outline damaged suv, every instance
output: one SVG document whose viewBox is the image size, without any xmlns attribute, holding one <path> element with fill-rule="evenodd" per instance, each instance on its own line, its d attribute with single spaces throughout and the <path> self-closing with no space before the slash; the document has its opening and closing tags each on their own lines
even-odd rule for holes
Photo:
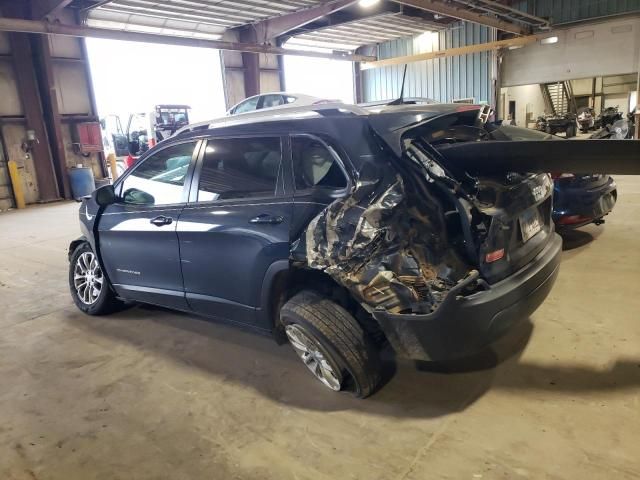
<svg viewBox="0 0 640 480">
<path fill-rule="evenodd" d="M 82 236 L 69 246 L 69 284 L 75 304 L 89 315 L 112 313 L 130 302 L 143 302 L 238 323 L 287 341 L 319 381 L 332 390 L 349 390 L 361 398 L 372 393 L 380 381 L 378 352 L 388 342 L 399 355 L 418 360 L 445 360 L 473 354 L 501 336 L 518 320 L 525 318 L 543 302 L 557 275 L 562 245 L 551 220 L 553 182 L 547 173 L 482 172 L 482 162 L 454 161 L 462 154 L 454 147 L 486 141 L 487 107 L 464 105 L 416 105 L 385 107 L 369 110 L 347 105 L 297 108 L 274 116 L 228 120 L 207 130 L 176 136 L 152 149 L 111 186 L 102 187 L 80 205 Z"/>
</svg>

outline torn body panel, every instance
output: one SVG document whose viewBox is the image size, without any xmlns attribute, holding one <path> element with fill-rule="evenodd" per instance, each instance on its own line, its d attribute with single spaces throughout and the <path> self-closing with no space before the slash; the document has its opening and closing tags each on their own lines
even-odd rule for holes
<svg viewBox="0 0 640 480">
<path fill-rule="evenodd" d="M 337 200 L 330 205 L 308 225 L 305 238 L 307 262 L 309 267 L 322 270 L 351 291 L 361 303 L 370 310 L 379 309 L 395 313 L 406 312 L 428 313 L 436 309 L 446 294 L 466 272 L 464 264 L 459 257 L 446 247 L 446 241 L 438 234 L 441 221 L 436 210 L 430 211 L 411 204 L 403 177 L 397 174 L 385 176 L 376 183 L 364 185 L 358 184 L 350 196 Z"/>
</svg>

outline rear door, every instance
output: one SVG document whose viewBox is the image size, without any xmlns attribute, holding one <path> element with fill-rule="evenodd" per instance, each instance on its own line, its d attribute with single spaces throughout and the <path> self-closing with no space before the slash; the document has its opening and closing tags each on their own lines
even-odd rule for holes
<svg viewBox="0 0 640 480">
<path fill-rule="evenodd" d="M 210 138 L 204 146 L 193 178 L 189 204 L 181 213 L 178 224 L 178 232 L 186 297 L 190 306 L 196 312 L 256 326 L 265 329 L 271 329 L 267 315 L 262 315 L 261 291 L 265 276 L 271 267 L 288 268 L 290 244 L 290 226 L 292 214 L 291 173 L 288 156 L 284 154 L 282 138 L 278 136 L 254 136 L 238 138 Z"/>
<path fill-rule="evenodd" d="M 118 292 L 128 299 L 180 309 L 188 309 L 184 294 L 176 227 L 179 214 L 186 204 L 190 179 L 199 142 L 188 141 L 168 146 L 155 152 L 143 160 L 131 170 L 115 188 L 120 200 L 106 208 L 99 221 L 98 236 L 100 253 L 110 280 Z"/>
</svg>

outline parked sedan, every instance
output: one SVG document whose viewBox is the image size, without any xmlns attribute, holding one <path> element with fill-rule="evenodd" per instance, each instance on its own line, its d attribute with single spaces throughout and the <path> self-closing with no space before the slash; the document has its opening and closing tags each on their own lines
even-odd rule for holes
<svg viewBox="0 0 640 480">
<path fill-rule="evenodd" d="M 615 205 L 617 198 L 617 189 L 615 181 L 608 174 L 553 173 L 554 185 L 553 218 L 558 231 L 578 228 L 591 223 L 598 225 L 604 223 L 604 217 L 610 213 Z M 494 128 L 491 134 L 495 139 L 502 140 L 506 139 L 519 141 L 534 140 L 551 140 L 566 141 L 560 137 L 542 133 L 534 130 L 503 124 Z"/>
<path fill-rule="evenodd" d="M 329 100 L 313 96 L 303 94 L 282 92 L 273 92 L 252 96 L 242 101 L 229 109 L 227 115 L 234 115 L 253 112 L 259 110 L 272 109 L 280 107 L 294 107 L 319 105 L 327 103 L 335 103 L 339 100 Z"/>
</svg>

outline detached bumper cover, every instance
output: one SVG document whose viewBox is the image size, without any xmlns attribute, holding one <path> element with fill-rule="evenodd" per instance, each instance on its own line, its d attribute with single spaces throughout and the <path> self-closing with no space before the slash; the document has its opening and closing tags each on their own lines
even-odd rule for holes
<svg viewBox="0 0 640 480">
<path fill-rule="evenodd" d="M 394 314 L 379 310 L 373 312 L 373 316 L 381 326 L 390 342 L 398 354 L 414 360 L 443 360 L 464 357 L 480 351 L 485 347 L 498 339 L 516 323 L 532 314 L 547 296 L 558 274 L 563 240 L 555 233 L 545 248 L 525 267 L 503 280 L 494 284 L 487 290 L 463 297 L 459 296 L 444 301 L 435 312 L 423 315 L 405 314 Z"/>
</svg>

